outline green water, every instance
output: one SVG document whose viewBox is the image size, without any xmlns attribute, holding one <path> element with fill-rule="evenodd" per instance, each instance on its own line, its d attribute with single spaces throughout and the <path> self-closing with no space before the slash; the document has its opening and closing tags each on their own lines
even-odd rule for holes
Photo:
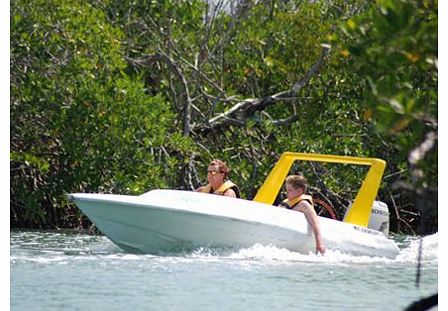
<svg viewBox="0 0 448 311">
<path fill-rule="evenodd" d="M 401 253 L 395 261 L 382 258 L 356 257 L 330 252 L 325 256 L 304 255 L 273 247 L 256 245 L 250 248 L 232 252 L 219 250 L 199 249 L 193 252 L 168 256 L 135 255 L 123 252 L 105 237 L 66 232 L 48 231 L 12 231 L 10 237 L 11 244 L 10 267 L 10 310 L 402 310 L 416 299 L 438 292 L 438 234 L 424 238 L 420 287 L 415 286 L 418 243 L 417 239 L 407 238 L 400 242 Z"/>
</svg>

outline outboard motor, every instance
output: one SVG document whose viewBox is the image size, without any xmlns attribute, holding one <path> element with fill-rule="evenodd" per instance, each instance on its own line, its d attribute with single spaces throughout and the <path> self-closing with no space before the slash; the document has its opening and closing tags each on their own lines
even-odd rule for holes
<svg viewBox="0 0 448 311">
<path fill-rule="evenodd" d="M 389 232 L 389 214 L 390 216 L 389 210 L 387 204 L 381 201 L 374 201 L 372 208 L 371 215 L 369 221 L 368 228 L 374 230 L 382 232 L 387 238 Z M 351 204 L 346 211 L 344 217 L 344 221 L 347 214 L 351 207 Z"/>
</svg>

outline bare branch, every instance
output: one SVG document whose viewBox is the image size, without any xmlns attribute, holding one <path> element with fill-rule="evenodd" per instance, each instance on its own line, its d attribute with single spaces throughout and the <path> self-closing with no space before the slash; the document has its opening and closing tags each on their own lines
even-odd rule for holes
<svg viewBox="0 0 448 311">
<path fill-rule="evenodd" d="M 415 165 L 426 156 L 426 153 L 432 149 L 437 139 L 437 135 L 435 132 L 431 131 L 431 132 L 427 133 L 424 141 L 418 146 L 411 151 L 408 156 L 408 160 L 411 165 Z"/>
<path fill-rule="evenodd" d="M 298 120 L 298 115 L 296 114 L 284 119 L 280 119 L 271 121 L 272 124 L 276 126 L 281 126 L 285 125 L 290 124 Z"/>
<path fill-rule="evenodd" d="M 187 81 L 181 67 L 167 54 L 160 50 L 159 49 L 159 54 L 163 56 L 168 63 L 174 70 L 178 76 L 184 91 L 185 101 L 183 107 L 183 130 L 182 132 L 183 136 L 189 136 L 190 129 L 191 111 L 192 101 L 191 99 Z"/>
<path fill-rule="evenodd" d="M 302 79 L 301 79 L 289 90 L 278 93 L 267 97 L 256 99 L 246 99 L 236 104 L 228 110 L 210 119 L 207 125 L 199 125 L 191 129 L 196 132 L 207 133 L 213 130 L 231 125 L 239 124 L 244 125 L 247 118 L 253 116 L 255 112 L 264 110 L 265 108 L 274 104 L 280 101 L 287 100 L 295 96 L 310 80 L 319 70 L 330 50 L 330 46 L 326 45 L 322 45 L 322 51 L 320 56 L 316 63 L 312 66 Z"/>
<path fill-rule="evenodd" d="M 153 65 L 155 62 L 163 60 L 170 66 L 178 77 L 183 89 L 185 100 L 182 106 L 183 114 L 183 136 L 189 136 L 190 130 L 191 113 L 192 101 L 190 94 L 188 85 L 187 80 L 180 65 L 166 53 L 160 49 L 159 49 L 157 53 L 149 55 L 144 58 L 140 59 L 136 59 L 126 58 L 130 63 L 135 66 L 147 67 Z"/>
</svg>

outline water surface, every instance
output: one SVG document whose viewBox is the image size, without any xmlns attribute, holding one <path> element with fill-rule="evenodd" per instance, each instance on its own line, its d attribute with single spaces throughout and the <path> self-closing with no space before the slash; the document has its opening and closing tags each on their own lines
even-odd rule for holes
<svg viewBox="0 0 448 311">
<path fill-rule="evenodd" d="M 424 238 L 421 276 L 419 288 L 415 285 L 418 247 L 418 239 L 408 237 L 399 239 L 400 255 L 394 260 L 382 258 L 358 257 L 329 251 L 325 256 L 305 255 L 274 247 L 257 245 L 241 250 L 198 249 L 192 252 L 160 256 L 128 254 L 123 251 L 105 237 L 72 232 L 48 231 L 12 231 L 10 236 L 11 246 L 10 266 L 11 270 L 10 290 L 11 310 L 402 310 L 415 300 L 438 292 L 438 234 Z"/>
</svg>

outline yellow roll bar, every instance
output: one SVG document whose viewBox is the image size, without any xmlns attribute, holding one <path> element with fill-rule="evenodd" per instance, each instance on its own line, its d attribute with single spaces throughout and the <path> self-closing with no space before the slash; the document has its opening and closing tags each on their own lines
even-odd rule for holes
<svg viewBox="0 0 448 311">
<path fill-rule="evenodd" d="M 285 152 L 281 156 L 261 187 L 255 196 L 254 201 L 260 202 L 268 204 L 273 204 L 281 188 L 284 181 L 287 176 L 294 161 L 298 160 L 359 165 L 366 165 L 370 166 L 369 170 L 353 203 L 344 220 L 346 222 L 365 227 L 369 226 L 368 225 L 372 207 L 377 194 L 386 165 L 386 161 L 376 158 L 365 158 L 346 156 Z"/>
</svg>

